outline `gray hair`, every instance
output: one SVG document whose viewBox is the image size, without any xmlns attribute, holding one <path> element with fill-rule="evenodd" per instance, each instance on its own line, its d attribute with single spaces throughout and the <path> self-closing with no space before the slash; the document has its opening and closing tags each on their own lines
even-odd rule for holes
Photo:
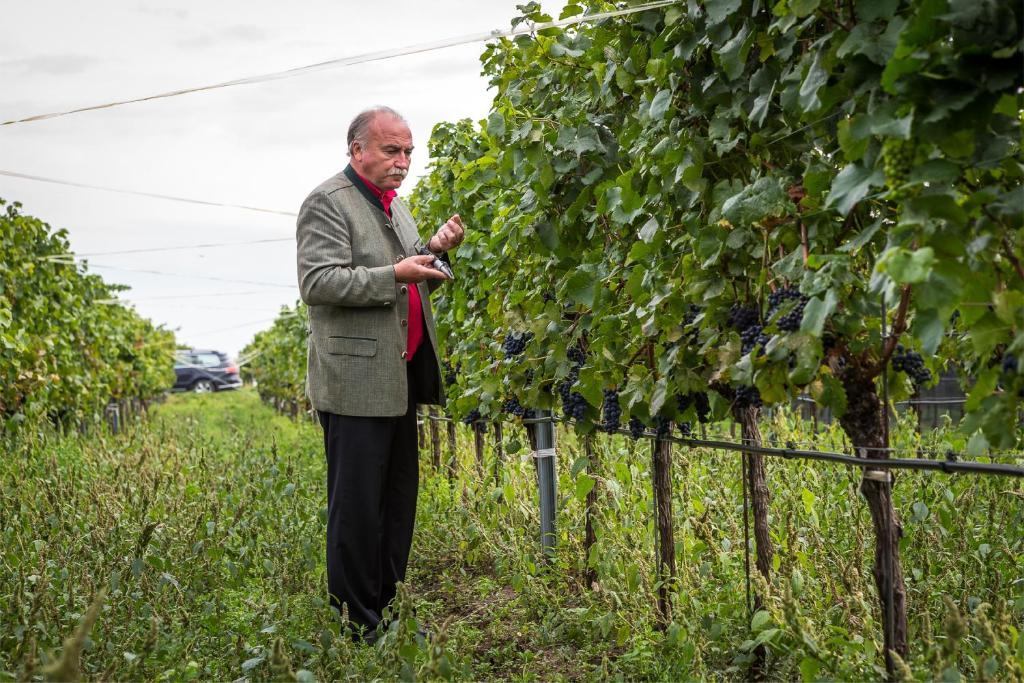
<svg viewBox="0 0 1024 683">
<path fill-rule="evenodd" d="M 403 116 L 393 109 L 384 105 L 379 105 L 367 109 L 357 114 L 350 124 L 347 135 L 347 143 L 348 155 L 351 156 L 353 143 L 358 141 L 361 145 L 365 145 L 366 135 L 370 126 L 379 115 L 389 115 L 400 121 L 408 127 L 408 123 Z"/>
</svg>

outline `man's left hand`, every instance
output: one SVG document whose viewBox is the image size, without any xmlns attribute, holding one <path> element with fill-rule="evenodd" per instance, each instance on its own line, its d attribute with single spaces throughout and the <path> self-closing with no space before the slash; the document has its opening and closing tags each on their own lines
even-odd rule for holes
<svg viewBox="0 0 1024 683">
<path fill-rule="evenodd" d="M 464 240 L 464 226 L 459 215 L 455 214 L 446 222 L 428 242 L 427 246 L 429 250 L 435 253 L 439 253 L 448 251 L 458 246 Z"/>
</svg>

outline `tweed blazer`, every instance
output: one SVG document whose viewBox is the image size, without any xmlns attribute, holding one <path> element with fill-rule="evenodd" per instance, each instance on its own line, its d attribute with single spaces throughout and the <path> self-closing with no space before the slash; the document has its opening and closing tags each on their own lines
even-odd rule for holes
<svg viewBox="0 0 1024 683">
<path fill-rule="evenodd" d="M 406 413 L 409 396 L 407 369 L 413 371 L 418 403 L 443 404 L 436 334 L 429 296 L 440 281 L 418 284 L 425 325 L 424 339 L 411 362 L 406 361 L 409 306 L 408 285 L 396 281 L 393 264 L 416 253 L 422 242 L 408 207 L 397 198 L 392 202 L 390 219 L 350 167 L 319 185 L 303 202 L 297 221 L 297 271 L 301 299 L 308 305 L 309 319 L 306 393 L 316 411 L 353 416 L 398 416 Z"/>
</svg>

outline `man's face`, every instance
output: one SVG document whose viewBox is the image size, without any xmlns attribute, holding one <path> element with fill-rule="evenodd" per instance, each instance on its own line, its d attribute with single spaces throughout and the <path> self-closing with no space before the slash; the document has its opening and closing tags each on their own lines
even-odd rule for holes
<svg viewBox="0 0 1024 683">
<path fill-rule="evenodd" d="M 409 170 L 410 158 L 413 149 L 411 132 L 403 122 L 388 114 L 379 114 L 370 125 L 366 137 L 365 143 L 355 142 L 352 147 L 352 166 L 361 175 L 385 191 L 396 189 L 400 186 Z"/>
</svg>

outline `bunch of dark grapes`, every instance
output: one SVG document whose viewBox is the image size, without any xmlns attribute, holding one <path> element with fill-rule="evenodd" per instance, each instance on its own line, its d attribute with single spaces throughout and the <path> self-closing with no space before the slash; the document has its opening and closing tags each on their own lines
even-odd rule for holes
<svg viewBox="0 0 1024 683">
<path fill-rule="evenodd" d="M 744 306 L 737 303 L 730 308 L 727 321 L 729 325 L 738 331 L 742 332 L 750 327 L 759 323 L 759 316 L 758 309 L 753 306 Z"/>
<path fill-rule="evenodd" d="M 688 328 L 685 334 L 684 339 L 690 344 L 696 344 L 699 338 L 699 327 L 694 325 L 697 319 L 703 312 L 702 308 L 691 303 L 683 317 L 682 322 L 683 327 Z"/>
<path fill-rule="evenodd" d="M 513 415 L 521 418 L 526 414 L 526 409 L 521 404 L 517 397 L 510 397 L 505 400 L 502 406 L 502 412 Z"/>
<path fill-rule="evenodd" d="M 610 433 L 617 431 L 620 426 L 621 416 L 621 407 L 619 403 L 618 392 L 616 389 L 604 389 L 604 398 L 601 411 L 602 417 L 602 423 L 600 427 L 603 431 Z"/>
<path fill-rule="evenodd" d="M 512 358 L 523 353 L 528 342 L 533 338 L 533 334 L 530 332 L 511 331 L 507 333 L 502 346 L 506 359 Z"/>
<path fill-rule="evenodd" d="M 690 304 L 683 318 L 683 325 L 688 326 L 693 324 L 702 311 L 701 307 L 694 304 Z"/>
<path fill-rule="evenodd" d="M 1018 370 L 1018 360 L 1016 356 L 1009 353 L 1003 355 L 1001 368 L 1004 374 L 1016 374 Z"/>
<path fill-rule="evenodd" d="M 472 425 L 477 432 L 484 433 L 487 429 L 486 425 L 481 419 L 481 415 L 478 409 L 472 409 L 462 420 L 463 424 Z"/>
<path fill-rule="evenodd" d="M 744 354 L 748 353 L 756 346 L 760 346 L 759 355 L 763 354 L 764 348 L 769 341 L 769 337 L 763 333 L 763 327 L 759 324 L 755 324 L 741 331 L 740 335 L 742 344 L 741 349 Z"/>
<path fill-rule="evenodd" d="M 447 386 L 452 386 L 456 384 L 458 375 L 461 369 L 461 363 L 459 363 L 453 367 L 452 363 L 448 360 L 443 361 L 444 371 L 444 381 Z"/>
<path fill-rule="evenodd" d="M 573 367 L 567 376 L 557 387 L 558 391 L 563 403 L 567 402 L 573 385 L 578 381 L 579 374 L 579 370 L 577 367 Z"/>
<path fill-rule="evenodd" d="M 698 422 L 705 424 L 709 422 L 710 414 L 711 411 L 709 399 L 706 393 L 701 392 L 693 394 L 693 399 L 696 411 Z"/>
<path fill-rule="evenodd" d="M 585 399 L 577 392 L 571 390 L 578 380 L 579 374 L 579 368 L 574 366 L 570 371 L 569 375 L 557 386 L 562 403 L 564 414 L 570 418 L 578 420 L 582 419 L 585 415 L 587 403 Z"/>
<path fill-rule="evenodd" d="M 642 421 L 635 417 L 631 417 L 628 423 L 628 427 L 631 437 L 635 440 L 640 438 L 643 434 L 645 430 L 645 426 Z"/>
<path fill-rule="evenodd" d="M 915 153 L 914 140 L 904 140 L 889 138 L 883 144 L 882 148 L 883 166 L 886 184 L 891 190 L 890 197 L 897 200 L 905 197 L 905 192 L 898 189 L 906 183 L 909 176 Z"/>
<path fill-rule="evenodd" d="M 567 352 L 568 360 L 573 363 L 576 368 L 582 367 L 585 363 L 586 359 L 586 353 L 578 344 L 569 348 Z"/>
<path fill-rule="evenodd" d="M 659 441 L 665 439 L 671 435 L 671 422 L 668 418 L 658 415 L 653 418 L 656 433 L 656 437 Z"/>
<path fill-rule="evenodd" d="M 920 354 L 915 351 L 905 349 L 902 345 L 898 345 L 896 353 L 892 357 L 892 366 L 894 370 L 906 373 L 911 379 L 916 387 L 920 387 L 930 382 L 932 378 L 931 373 L 925 366 L 923 359 Z"/>
<path fill-rule="evenodd" d="M 768 337 L 763 334 L 763 327 L 760 323 L 758 308 L 751 306 L 743 306 L 735 303 L 730 309 L 728 317 L 728 324 L 740 333 L 742 345 L 742 352 L 746 354 L 759 344 L 762 348 L 768 343 Z"/>
<path fill-rule="evenodd" d="M 675 395 L 677 409 L 677 413 L 681 415 L 683 413 L 693 404 L 693 394 L 685 394 L 679 393 Z"/>
<path fill-rule="evenodd" d="M 678 422 L 677 425 L 679 429 L 680 433 L 683 438 L 690 438 L 692 435 L 692 426 L 690 422 Z"/>
<path fill-rule="evenodd" d="M 542 295 L 542 301 L 545 303 L 555 301 L 556 299 L 554 292 L 550 290 L 545 290 Z"/>
<path fill-rule="evenodd" d="M 563 401 L 563 410 L 566 416 L 577 421 L 581 420 L 585 417 L 587 405 L 585 398 L 577 392 L 570 392 L 566 400 Z"/>
<path fill-rule="evenodd" d="M 762 406 L 762 400 L 758 389 L 753 386 L 741 386 L 736 389 L 735 398 L 735 402 L 739 408 L 754 408 Z"/>
<path fill-rule="evenodd" d="M 792 332 L 799 330 L 808 298 L 795 287 L 785 287 L 777 290 L 769 295 L 769 319 L 788 302 L 793 302 L 791 306 L 776 322 L 779 330 Z"/>
</svg>

